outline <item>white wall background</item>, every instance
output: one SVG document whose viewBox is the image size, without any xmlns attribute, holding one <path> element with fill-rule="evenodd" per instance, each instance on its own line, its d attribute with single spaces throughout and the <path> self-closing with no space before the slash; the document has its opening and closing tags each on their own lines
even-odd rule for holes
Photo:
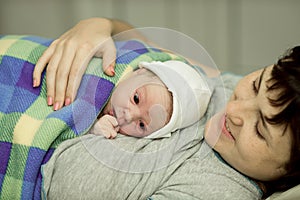
<svg viewBox="0 0 300 200">
<path fill-rule="evenodd" d="M 234 73 L 244 74 L 266 65 L 272 64 L 287 48 L 300 44 L 300 0 L 0 0 L 0 34 L 31 34 L 55 38 L 76 24 L 79 20 L 91 17 L 102 17 L 117 18 L 129 22 L 137 27 L 146 27 L 151 26 L 168 28 L 179 31 L 191 37 L 200 43 L 207 50 L 221 70 L 233 71 Z"/>
</svg>

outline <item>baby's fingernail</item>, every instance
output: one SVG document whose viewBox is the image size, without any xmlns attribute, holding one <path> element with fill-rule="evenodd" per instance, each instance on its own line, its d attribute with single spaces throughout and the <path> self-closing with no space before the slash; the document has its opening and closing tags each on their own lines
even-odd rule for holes
<svg viewBox="0 0 300 200">
<path fill-rule="evenodd" d="M 51 106 L 53 104 L 53 100 L 51 96 L 48 96 L 47 98 L 47 102 L 48 106 Z"/>
<path fill-rule="evenodd" d="M 65 106 L 66 106 L 70 105 L 71 101 L 71 99 L 70 98 L 66 98 L 65 102 Z"/>
<path fill-rule="evenodd" d="M 56 111 L 59 109 L 60 103 L 58 102 L 57 101 L 54 105 L 53 109 Z"/>
</svg>

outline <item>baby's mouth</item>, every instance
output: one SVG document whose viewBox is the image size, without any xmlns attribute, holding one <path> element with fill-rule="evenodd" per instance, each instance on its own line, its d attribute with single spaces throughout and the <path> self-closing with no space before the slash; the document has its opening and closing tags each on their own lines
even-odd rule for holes
<svg viewBox="0 0 300 200">
<path fill-rule="evenodd" d="M 117 121 L 119 126 L 123 126 L 121 125 L 125 124 L 125 117 L 122 113 L 121 115 L 119 111 L 114 108 L 111 109 L 109 114 L 114 117 L 115 117 Z"/>
</svg>

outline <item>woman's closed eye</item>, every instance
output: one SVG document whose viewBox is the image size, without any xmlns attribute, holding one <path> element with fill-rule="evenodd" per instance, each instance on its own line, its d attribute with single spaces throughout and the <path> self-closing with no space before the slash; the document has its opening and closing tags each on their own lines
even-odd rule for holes
<svg viewBox="0 0 300 200">
<path fill-rule="evenodd" d="M 259 122 L 258 120 L 255 124 L 254 128 L 257 136 L 259 136 L 257 137 L 263 140 L 265 140 L 265 139 L 261 133 L 258 128 Z M 256 86 L 257 80 L 256 78 L 252 83 L 252 87 L 255 94 L 256 95 L 258 94 L 259 90 L 260 89 Z"/>
<path fill-rule="evenodd" d="M 256 134 L 260 140 L 261 139 L 264 140 L 265 139 L 258 129 L 258 123 L 259 122 L 255 123 L 254 130 L 255 128 Z"/>
</svg>

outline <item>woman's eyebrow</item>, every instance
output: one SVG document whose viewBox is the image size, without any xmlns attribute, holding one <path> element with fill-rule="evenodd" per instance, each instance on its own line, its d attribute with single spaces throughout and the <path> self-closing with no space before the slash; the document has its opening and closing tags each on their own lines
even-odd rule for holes
<svg viewBox="0 0 300 200">
<path fill-rule="evenodd" d="M 258 89 L 258 93 L 261 85 L 261 83 L 263 79 L 264 74 L 266 70 L 266 67 L 265 67 L 262 72 L 259 78 Z"/>
</svg>

